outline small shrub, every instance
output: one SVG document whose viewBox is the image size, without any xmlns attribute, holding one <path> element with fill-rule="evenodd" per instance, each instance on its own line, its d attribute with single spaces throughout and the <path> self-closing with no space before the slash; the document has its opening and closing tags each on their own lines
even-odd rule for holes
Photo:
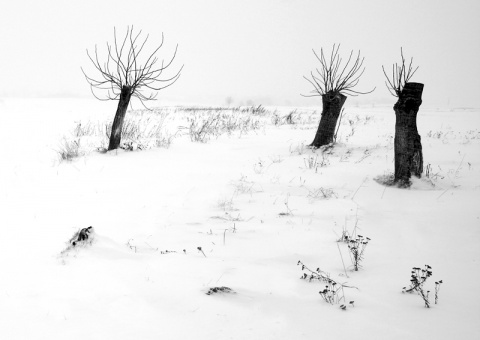
<svg viewBox="0 0 480 340">
<path fill-rule="evenodd" d="M 76 245 L 81 243 L 81 242 L 85 243 L 89 242 L 90 243 L 92 242 L 92 238 L 91 236 L 93 232 L 93 227 L 91 226 L 87 228 L 85 228 L 79 229 L 73 236 L 70 240 L 70 244 L 72 244 L 72 246 L 76 246 Z"/>
<path fill-rule="evenodd" d="M 364 261 L 363 260 L 363 255 L 368 244 L 370 240 L 370 238 L 366 237 L 365 238 L 361 235 L 356 235 L 358 236 L 354 239 L 349 239 L 348 242 L 348 247 L 350 251 L 352 263 L 354 267 L 354 270 L 357 271 L 361 267 L 360 262 Z"/>
<path fill-rule="evenodd" d="M 213 287 L 208 290 L 206 294 L 207 295 L 211 295 L 220 293 L 235 294 L 235 293 L 231 288 L 223 286 L 219 287 Z"/>
<path fill-rule="evenodd" d="M 292 125 L 295 124 L 295 120 L 294 117 L 296 116 L 294 116 L 297 112 L 296 108 L 295 110 L 291 111 L 286 117 L 285 115 L 285 120 L 286 124 Z"/>
<path fill-rule="evenodd" d="M 94 240 L 94 230 L 92 226 L 86 228 L 82 228 L 76 231 L 72 236 L 67 243 L 68 244 L 66 248 L 60 252 L 60 256 L 64 258 L 69 256 L 69 255 L 74 249 L 88 246 L 92 244 Z M 63 264 L 65 264 L 65 260 L 63 260 Z"/>
<path fill-rule="evenodd" d="M 337 304 L 343 301 L 344 303 L 341 307 L 342 310 L 346 308 L 345 304 L 344 288 L 357 288 L 352 286 L 348 286 L 344 283 L 340 283 L 332 279 L 329 274 L 323 271 L 318 268 L 314 271 L 310 269 L 299 260 L 296 265 L 301 265 L 302 271 L 304 271 L 303 275 L 300 278 L 304 280 L 308 280 L 309 282 L 316 281 L 321 282 L 326 284 L 325 288 L 319 292 L 322 298 L 328 303 L 333 304 Z M 349 302 L 353 307 L 353 300 Z"/>
<path fill-rule="evenodd" d="M 424 269 L 417 267 L 413 267 L 411 272 L 410 287 L 403 287 L 402 293 L 408 293 L 417 292 L 422 298 L 424 302 L 426 308 L 430 308 L 429 296 L 430 290 L 425 290 L 424 285 L 427 279 L 432 276 L 432 269 L 430 265 L 425 265 Z M 435 282 L 435 305 L 438 301 L 438 294 L 440 286 L 443 282 L 442 280 Z"/>
</svg>

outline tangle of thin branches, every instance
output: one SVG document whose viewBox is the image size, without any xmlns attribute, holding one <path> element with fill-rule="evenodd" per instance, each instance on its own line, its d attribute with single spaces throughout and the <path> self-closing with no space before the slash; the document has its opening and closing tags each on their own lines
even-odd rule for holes
<svg viewBox="0 0 480 340">
<path fill-rule="evenodd" d="M 177 54 L 178 44 L 175 49 L 173 56 L 168 60 L 160 59 L 156 56 L 157 52 L 161 49 L 164 43 L 163 32 L 161 42 L 150 54 L 145 54 L 144 48 L 148 40 L 149 36 L 148 34 L 145 39 L 140 38 L 142 31 L 135 33 L 133 27 L 127 27 L 127 32 L 123 38 L 118 39 L 116 30 L 114 27 L 114 41 L 113 45 L 107 42 L 107 52 L 106 61 L 100 61 L 98 49 L 96 45 L 93 55 L 87 49 L 87 55 L 96 70 L 97 75 L 93 77 L 88 76 L 82 67 L 82 71 L 88 83 L 90 84 L 93 95 L 100 100 L 115 100 L 119 98 L 122 90 L 125 86 L 129 89 L 132 96 L 137 98 L 143 103 L 143 101 L 155 100 L 159 91 L 174 84 L 180 76 L 183 66 L 172 76 L 168 77 L 163 77 L 164 71 L 171 66 Z M 99 96 L 95 93 L 94 89 L 102 90 L 107 92 L 103 98 Z M 149 92 L 149 94 L 142 93 L 142 90 Z"/>
<path fill-rule="evenodd" d="M 403 54 L 403 50 L 401 47 L 401 57 L 402 61 L 400 65 L 396 63 L 392 67 L 392 74 L 391 79 L 387 74 L 385 70 L 384 66 L 382 66 L 383 72 L 386 78 L 386 82 L 385 83 L 389 91 L 393 96 L 398 97 L 400 96 L 405 85 L 413 76 L 418 69 L 418 65 L 414 70 L 412 66 L 413 62 L 413 56 L 411 59 L 407 69 L 407 67 L 405 63 L 405 59 Z"/>
<path fill-rule="evenodd" d="M 353 59 L 353 49 L 350 53 L 347 62 L 343 65 L 343 60 L 339 54 L 340 43 L 337 47 L 334 43 L 331 55 L 326 57 L 322 48 L 319 55 L 313 50 L 316 59 L 320 62 L 320 67 L 310 72 L 311 79 L 303 76 L 313 87 L 310 95 L 301 95 L 307 97 L 322 96 L 328 93 L 340 93 L 347 95 L 356 96 L 360 94 L 367 94 L 373 92 L 375 88 L 367 92 L 361 92 L 354 89 L 357 85 L 361 77 L 365 70 L 363 66 L 364 58 L 360 58 L 360 51 L 358 51 L 357 56 Z"/>
</svg>

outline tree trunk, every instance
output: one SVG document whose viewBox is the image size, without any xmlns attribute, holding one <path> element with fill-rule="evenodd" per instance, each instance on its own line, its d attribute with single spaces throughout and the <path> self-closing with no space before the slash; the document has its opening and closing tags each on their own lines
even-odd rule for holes
<svg viewBox="0 0 480 340">
<path fill-rule="evenodd" d="M 117 149 L 120 145 L 121 140 L 121 136 L 124 120 L 126 113 L 131 97 L 131 87 L 124 85 L 122 88 L 118 105 L 115 117 L 113 122 L 112 127 L 108 150 L 112 150 Z"/>
<path fill-rule="evenodd" d="M 322 100 L 323 108 L 319 125 L 314 140 L 310 145 L 311 146 L 318 148 L 324 145 L 328 145 L 334 141 L 335 130 L 340 113 L 343 106 L 347 98 L 345 95 L 338 93 L 329 93 L 322 95 Z"/>
<path fill-rule="evenodd" d="M 395 167 L 394 182 L 407 187 L 410 183 L 411 173 L 420 178 L 423 171 L 423 160 L 421 138 L 418 133 L 416 121 L 418 111 L 422 101 L 421 97 L 424 85 L 420 83 L 406 83 L 401 93 L 397 102 L 394 106 L 394 110 L 396 115 L 395 136 L 394 143 Z"/>
</svg>

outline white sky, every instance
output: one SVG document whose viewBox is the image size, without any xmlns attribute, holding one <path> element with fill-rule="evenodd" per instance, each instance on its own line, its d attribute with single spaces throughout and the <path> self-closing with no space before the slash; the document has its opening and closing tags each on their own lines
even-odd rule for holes
<svg viewBox="0 0 480 340">
<path fill-rule="evenodd" d="M 174 66 L 185 65 L 181 78 L 174 86 L 160 93 L 159 100 L 208 104 L 224 104 L 226 97 L 231 96 L 237 105 L 251 99 L 255 104 L 292 105 L 318 105 L 320 98 L 302 98 L 299 93 L 309 93 L 310 85 L 302 78 L 318 65 L 310 49 L 330 48 L 335 43 L 342 43 L 343 56 L 359 48 L 365 58 L 366 70 L 357 90 L 368 90 L 376 86 L 374 94 L 348 99 L 347 104 L 357 101 L 361 104 L 395 102 L 385 87 L 381 65 L 389 67 L 400 59 L 400 47 L 403 46 L 406 57 L 414 56 L 414 63 L 420 67 L 412 81 L 425 82 L 424 105 L 435 106 L 480 106 L 480 0 L 445 0 L 399 1 L 376 0 L 310 1 L 225 0 L 211 1 L 187 0 L 164 1 L 160 0 L 101 0 L 66 1 L 62 0 L 24 1 L 18 0 L 3 5 L 0 14 L 1 49 L 0 78 L 0 96 L 39 96 L 62 95 L 91 96 L 89 87 L 79 69 L 90 65 L 84 50 L 93 48 L 97 43 L 104 51 L 105 42 L 112 41 L 114 25 L 123 33 L 129 24 L 150 34 L 150 44 L 160 40 L 161 32 L 165 34 L 166 44 L 162 55 L 167 59 L 173 51 L 175 44 L 179 44 L 178 58 Z"/>
</svg>

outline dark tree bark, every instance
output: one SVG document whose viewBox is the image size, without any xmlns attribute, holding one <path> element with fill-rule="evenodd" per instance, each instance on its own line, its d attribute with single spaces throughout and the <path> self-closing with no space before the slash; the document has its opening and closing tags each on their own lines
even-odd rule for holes
<svg viewBox="0 0 480 340">
<path fill-rule="evenodd" d="M 394 107 L 396 118 L 394 146 L 395 162 L 395 167 L 394 182 L 403 185 L 408 185 L 412 174 L 420 178 L 423 171 L 423 160 L 421 138 L 418 133 L 416 120 L 418 111 L 422 101 L 421 97 L 424 85 L 420 83 L 412 83 L 406 83 L 399 95 L 398 100 Z"/>
<path fill-rule="evenodd" d="M 108 150 L 112 150 L 117 149 L 120 145 L 121 139 L 121 135 L 123 127 L 124 120 L 126 113 L 132 94 L 132 87 L 124 85 L 121 90 L 119 101 L 115 117 L 113 122 L 112 127 Z"/>
<path fill-rule="evenodd" d="M 333 142 L 334 140 L 335 129 L 340 115 L 341 110 L 347 98 L 346 96 L 340 93 L 330 93 L 332 92 L 322 95 L 322 102 L 323 106 L 320 123 L 315 136 L 314 141 L 309 145 L 318 148 L 324 145 L 327 145 Z"/>
</svg>

